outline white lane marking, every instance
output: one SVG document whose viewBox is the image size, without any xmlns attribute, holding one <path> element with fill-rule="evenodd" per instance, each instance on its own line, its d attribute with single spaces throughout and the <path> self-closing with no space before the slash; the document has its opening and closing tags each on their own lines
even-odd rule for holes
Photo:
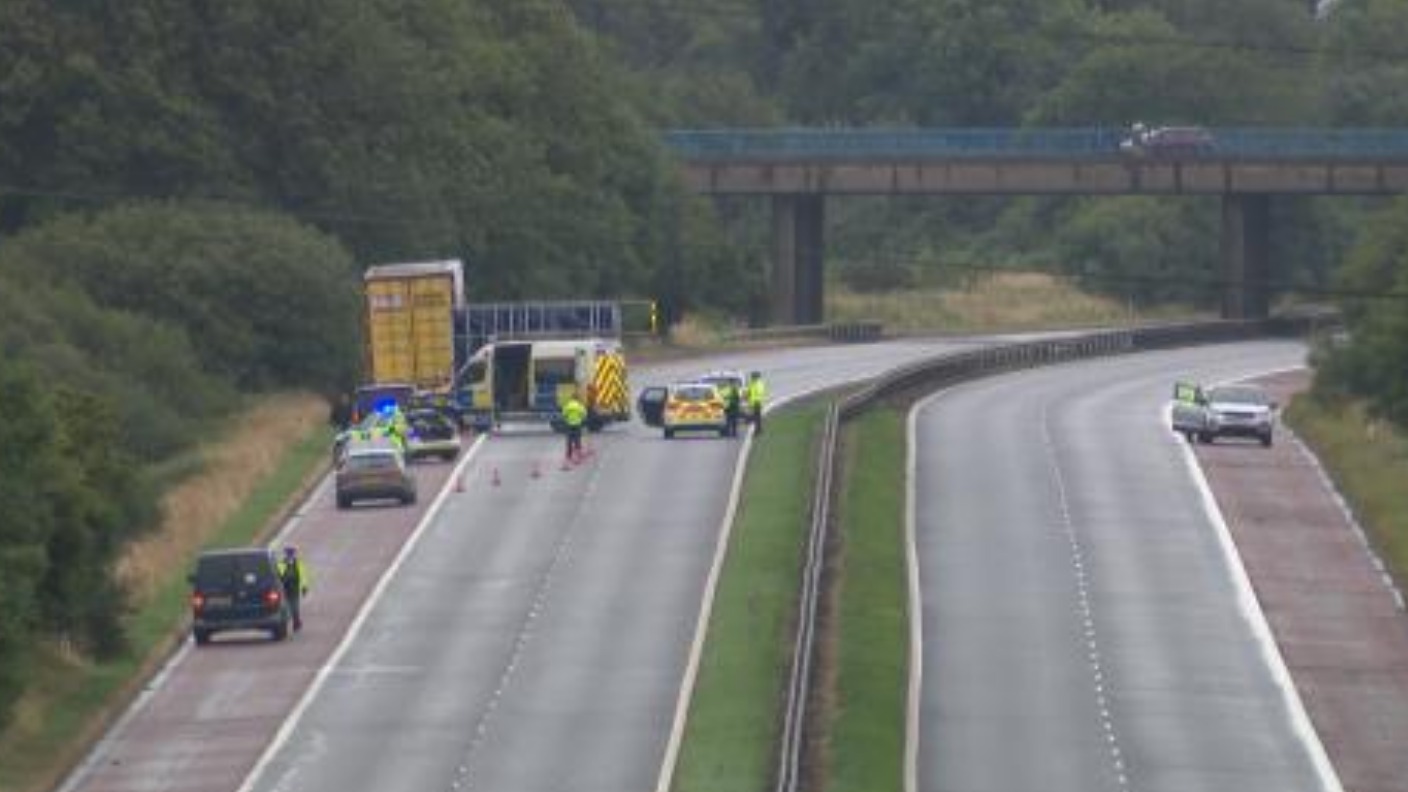
<svg viewBox="0 0 1408 792">
<path fill-rule="evenodd" d="M 438 514 L 449 494 L 456 490 L 456 485 L 464 470 L 478 453 L 484 442 L 484 435 L 478 435 L 472 445 L 455 466 L 437 496 L 365 600 L 348 629 L 328 660 L 319 670 L 313 681 L 281 725 L 277 733 L 246 776 L 237 792 L 250 792 L 279 751 L 289 740 L 303 716 L 360 632 L 367 619 L 402 565 L 418 543 L 426 528 Z"/>
<path fill-rule="evenodd" d="M 534 629 L 538 618 L 545 608 L 552 591 L 556 574 L 573 545 L 587 504 L 591 503 L 597 491 L 606 459 L 611 453 L 611 447 L 607 446 L 597 455 L 602 462 L 591 467 L 591 476 L 581 497 L 576 502 L 576 509 L 570 522 L 559 538 L 548 566 L 541 578 L 532 604 L 519 629 L 508 661 L 475 725 L 473 738 L 463 752 L 463 759 L 451 779 L 450 789 L 474 789 L 473 760 L 488 733 L 493 718 L 534 634 Z"/>
<path fill-rule="evenodd" d="M 910 624 L 909 667 L 906 715 L 906 738 L 904 752 L 904 792 L 918 792 L 917 766 L 919 749 L 921 694 L 923 675 L 923 645 L 922 592 L 917 547 L 917 427 L 919 413 L 950 390 L 945 388 L 915 402 L 907 416 L 905 549 L 908 581 L 908 605 L 907 612 Z"/>
<path fill-rule="evenodd" d="M 1213 525 L 1229 573 L 1233 580 L 1240 612 L 1253 634 L 1263 660 L 1277 687 L 1286 706 L 1292 729 L 1303 745 L 1313 765 L 1322 790 L 1326 792 L 1343 792 L 1343 786 L 1310 719 L 1273 635 L 1227 524 L 1209 484 L 1190 444 L 1171 434 L 1171 440 L 1177 443 L 1190 476 L 1195 484 L 1208 519 Z M 1252 379 L 1304 368 L 1295 366 L 1246 375 L 1238 379 Z M 1170 425 L 1171 405 L 1165 405 L 1162 418 L 1166 427 Z"/>
<path fill-rule="evenodd" d="M 686 725 L 718 582 L 727 552 L 735 515 L 740 499 L 745 470 L 751 453 L 754 432 L 748 431 L 736 463 L 728 502 L 720 526 L 713 559 L 706 581 L 689 656 L 676 703 L 675 714 L 657 782 L 656 792 L 670 792 Z M 805 389 L 778 399 L 764 407 L 764 417 L 783 405 L 824 391 L 836 389 L 868 378 L 862 377 L 852 380 Z"/>
<path fill-rule="evenodd" d="M 1050 430 L 1049 402 L 1042 402 L 1040 417 L 1043 446 L 1052 480 L 1055 484 L 1062 530 L 1068 540 L 1077 589 L 1077 603 L 1084 626 L 1094 695 L 1101 727 L 1109 747 L 1111 765 L 1120 790 L 1129 790 L 1129 779 L 1125 772 L 1117 728 L 1111 713 L 1109 697 L 1104 684 L 1105 674 L 1091 593 L 1091 584 L 1085 569 L 1085 548 L 1077 532 L 1064 473 L 1061 468 L 1056 446 Z"/>
</svg>

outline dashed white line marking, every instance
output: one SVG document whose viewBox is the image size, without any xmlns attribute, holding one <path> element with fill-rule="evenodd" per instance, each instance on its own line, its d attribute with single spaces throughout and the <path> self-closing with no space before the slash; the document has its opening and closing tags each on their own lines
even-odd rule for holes
<svg viewBox="0 0 1408 792">
<path fill-rule="evenodd" d="M 1093 693 L 1102 731 L 1110 750 L 1111 768 L 1120 789 L 1126 792 L 1130 789 L 1129 779 L 1124 770 L 1121 747 L 1105 683 L 1105 673 L 1099 645 L 1099 635 L 1090 594 L 1090 581 L 1086 571 L 1086 550 L 1076 529 L 1064 474 L 1061 468 L 1055 443 L 1051 434 L 1047 405 L 1043 404 L 1040 418 L 1043 446 L 1052 480 L 1055 486 L 1062 531 L 1067 539 L 1071 554 L 1071 562 L 1077 587 L 1076 604 L 1086 637 Z"/>
<path fill-rule="evenodd" d="M 506 665 L 475 726 L 474 735 L 464 752 L 464 758 L 451 780 L 450 789 L 455 790 L 472 790 L 475 786 L 475 778 L 473 774 L 474 760 L 487 735 L 494 716 L 523 658 L 534 633 L 538 618 L 544 611 L 558 572 L 572 547 L 587 506 L 594 500 L 600 481 L 600 473 L 610 452 L 608 448 L 599 453 L 601 464 L 591 466 L 591 476 L 581 498 L 576 500 L 576 509 L 566 528 L 559 537 L 551 559 L 541 578 L 532 603 L 513 643 L 513 649 Z"/>
</svg>

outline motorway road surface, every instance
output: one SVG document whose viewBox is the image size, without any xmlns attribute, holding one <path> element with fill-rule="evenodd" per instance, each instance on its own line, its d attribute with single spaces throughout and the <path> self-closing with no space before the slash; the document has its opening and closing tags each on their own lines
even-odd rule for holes
<svg viewBox="0 0 1408 792">
<path fill-rule="evenodd" d="M 918 789 L 954 792 L 1197 792 L 1292 792 L 1326 787 L 1316 741 L 1257 632 L 1259 614 L 1248 608 L 1220 531 L 1207 514 L 1177 437 L 1167 430 L 1163 409 L 1175 379 L 1222 381 L 1301 364 L 1306 350 L 1289 342 L 1259 342 L 1146 354 L 1035 370 L 966 384 L 930 399 L 916 413 L 915 530 L 924 635 L 919 713 Z M 1263 451 L 1248 443 L 1248 456 Z"/>
<path fill-rule="evenodd" d="M 516 792 L 629 792 L 655 788 L 740 445 L 710 437 L 669 441 L 635 423 L 589 437 L 592 459 L 567 473 L 559 468 L 562 440 L 539 429 L 484 439 L 454 470 L 443 464 L 418 465 L 421 503 L 417 508 L 367 507 L 339 513 L 326 485 L 303 507 L 288 534 L 313 567 L 315 587 L 305 604 L 306 629 L 287 645 L 232 638 L 202 650 L 181 652 L 66 783 L 65 790 L 120 792 L 265 790 L 415 792 L 477 789 Z M 765 371 L 774 401 L 812 389 L 865 377 L 918 358 L 984 341 L 912 341 L 746 353 L 632 371 L 633 385 L 664 382 L 707 368 L 732 367 Z M 418 528 L 429 503 L 441 492 L 440 507 Z M 383 570 L 399 565 L 375 596 Z M 343 644 L 343 635 L 356 624 L 355 639 Z"/>
</svg>

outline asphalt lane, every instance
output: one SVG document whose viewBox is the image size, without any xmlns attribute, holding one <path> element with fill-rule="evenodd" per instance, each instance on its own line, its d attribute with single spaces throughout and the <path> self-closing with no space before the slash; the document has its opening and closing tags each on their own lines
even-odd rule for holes
<svg viewBox="0 0 1408 792">
<path fill-rule="evenodd" d="M 1035 370 L 966 384 L 930 400 L 916 413 L 915 529 L 924 639 L 919 707 L 918 788 L 954 792 L 1228 790 L 1287 792 L 1320 788 L 1315 766 L 1237 588 L 1236 577 L 1162 412 L 1176 378 L 1219 381 L 1300 364 L 1305 350 L 1294 343 L 1260 342 L 1146 354 Z"/>
<path fill-rule="evenodd" d="M 499 789 L 586 788 L 651 788 L 671 721 L 738 445 L 711 439 L 664 441 L 634 423 L 589 440 L 598 454 L 586 467 L 566 474 L 559 470 L 561 439 L 540 432 L 496 437 L 480 446 L 456 477 L 445 463 L 416 465 L 420 502 L 411 507 L 373 505 L 338 511 L 326 480 L 284 530 L 311 564 L 316 583 L 304 606 L 306 629 L 287 644 L 270 644 L 256 636 L 222 636 L 209 649 L 182 648 L 63 783 L 62 792 L 230 792 L 242 788 L 319 789 L 438 789 L 470 784 Z M 635 387 L 716 367 L 766 371 L 775 400 L 821 386 L 866 377 L 920 357 L 992 341 L 958 339 L 781 349 L 694 360 L 631 371 Z M 443 512 L 417 532 L 437 494 L 444 491 Z M 403 552 L 405 571 L 381 581 Z M 344 635 L 359 622 L 359 640 L 344 644 Z M 367 609 L 371 597 L 384 586 L 379 607 Z M 418 536 L 424 545 L 409 553 L 408 542 Z"/>
<path fill-rule="evenodd" d="M 585 464 L 562 470 L 562 438 L 539 430 L 507 431 L 488 440 L 466 473 L 466 492 L 453 496 L 429 526 L 333 672 L 249 786 L 256 790 L 484 790 L 606 792 L 653 789 L 658 778 L 741 443 L 704 436 L 664 440 L 658 431 L 631 424 L 586 437 L 592 455 Z M 971 343 L 917 341 L 864 346 L 779 350 L 688 361 L 632 372 L 633 385 L 673 381 L 714 367 L 765 371 L 774 401 L 847 380 L 867 377 L 904 362 Z"/>
<path fill-rule="evenodd" d="M 655 788 L 741 444 L 704 435 L 664 441 L 659 432 L 633 423 L 588 437 L 589 461 L 563 470 L 561 437 L 539 430 L 507 431 L 488 440 L 466 473 L 466 492 L 452 496 L 424 533 L 346 653 L 249 787 L 258 790 L 482 790 L 612 792 Z M 633 373 L 634 385 L 669 381 L 711 368 L 764 369 L 775 400 L 874 373 L 917 357 L 960 346 L 951 342 L 908 342 L 857 347 L 786 350 L 681 362 Z"/>
</svg>

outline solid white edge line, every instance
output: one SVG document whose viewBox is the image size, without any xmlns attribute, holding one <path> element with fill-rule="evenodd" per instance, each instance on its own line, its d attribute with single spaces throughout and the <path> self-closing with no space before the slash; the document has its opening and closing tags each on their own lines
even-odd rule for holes
<svg viewBox="0 0 1408 792">
<path fill-rule="evenodd" d="M 935 392 L 915 402 L 907 416 L 905 550 L 907 563 L 910 631 L 909 666 L 906 714 L 906 731 L 903 774 L 905 792 L 918 792 L 918 760 L 921 723 L 921 697 L 923 678 L 923 608 L 921 579 L 917 545 L 917 508 L 918 414 L 948 392 L 950 387 Z"/>
<path fill-rule="evenodd" d="M 183 637 L 179 647 L 144 686 L 121 716 L 109 726 L 80 763 L 69 772 L 55 792 L 71 792 L 86 782 L 110 750 L 113 743 L 139 714 L 144 711 L 172 674 L 185 660 L 194 647 L 188 637 Z M 305 516 L 310 505 L 318 500 L 334 479 L 330 470 L 310 492 L 281 526 L 269 542 L 270 546 L 281 542 L 295 530 Z"/>
<path fill-rule="evenodd" d="M 464 470 L 480 450 L 485 440 L 485 435 L 477 435 L 470 448 L 465 452 L 431 505 L 412 531 L 391 563 L 383 572 L 372 591 L 364 601 L 339 644 L 320 669 L 295 706 L 285 718 L 274 738 L 266 747 L 239 787 L 237 792 L 250 792 L 279 751 L 290 738 L 305 713 L 360 632 L 371 612 L 376 606 L 398 571 L 423 536 L 425 529 L 438 515 L 446 499 L 456 488 L 456 484 Z"/>
<path fill-rule="evenodd" d="M 1343 786 L 1313 725 L 1278 646 L 1230 531 L 1214 495 L 1191 446 L 1179 436 L 1170 434 L 1178 445 L 1186 466 L 1197 489 L 1207 516 L 1213 526 L 1234 584 L 1241 613 L 1251 629 L 1261 651 L 1262 658 L 1280 691 L 1290 719 L 1292 729 L 1302 743 L 1314 767 L 1322 789 L 1326 792 L 1343 792 Z M 1239 376 L 1238 380 L 1248 380 L 1306 368 L 1300 365 Z M 1171 404 L 1165 404 L 1162 413 L 1163 427 L 1170 427 Z"/>
<path fill-rule="evenodd" d="M 754 433 L 750 430 L 741 449 L 734 472 L 729 499 L 721 524 L 713 558 L 702 598 L 693 641 L 678 696 L 671 730 L 656 787 L 656 792 L 670 792 L 678 760 L 713 606 L 716 590 L 728 549 L 735 515 L 739 504 L 744 476 L 751 451 Z M 857 380 L 844 382 L 803 390 L 779 399 L 764 408 L 764 416 L 784 405 L 817 393 L 842 387 Z"/>
</svg>

